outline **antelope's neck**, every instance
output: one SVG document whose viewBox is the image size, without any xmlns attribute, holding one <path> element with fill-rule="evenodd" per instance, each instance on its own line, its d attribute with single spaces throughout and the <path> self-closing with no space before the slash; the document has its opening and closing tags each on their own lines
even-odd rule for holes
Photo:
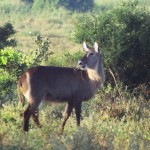
<svg viewBox="0 0 150 150">
<path fill-rule="evenodd" d="M 103 63 L 101 63 L 99 62 L 94 69 L 90 69 L 90 68 L 87 70 L 88 76 L 90 80 L 93 84 L 95 84 L 96 87 L 102 87 L 100 86 L 104 83 L 105 79 L 105 75 L 104 72 Z"/>
<path fill-rule="evenodd" d="M 100 82 L 100 77 L 98 71 L 99 70 L 95 70 L 98 68 L 94 69 L 88 69 L 87 71 L 89 79 L 94 82 L 95 81 L 96 82 Z"/>
</svg>

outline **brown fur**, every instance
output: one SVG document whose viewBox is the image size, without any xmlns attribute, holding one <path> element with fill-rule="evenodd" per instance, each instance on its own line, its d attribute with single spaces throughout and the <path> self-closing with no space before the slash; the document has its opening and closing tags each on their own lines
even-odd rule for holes
<svg viewBox="0 0 150 150">
<path fill-rule="evenodd" d="M 42 101 L 59 102 L 67 102 L 67 107 L 66 105 L 64 119 L 62 125 L 62 130 L 63 130 L 67 120 L 71 113 L 73 108 L 75 108 L 76 117 L 77 125 L 80 125 L 81 106 L 82 102 L 90 99 L 97 91 L 100 86 L 101 86 L 105 79 L 103 67 L 103 61 L 101 56 L 98 51 L 92 51 L 94 52 L 93 56 L 90 56 L 91 51 L 89 50 L 83 58 L 79 63 L 79 69 L 73 68 L 62 67 L 44 66 L 39 66 L 28 69 L 18 80 L 18 94 L 19 100 L 23 105 L 23 99 L 22 101 L 21 92 L 26 98 L 28 103 L 28 107 L 24 112 L 24 125 L 23 127 L 24 131 L 28 131 L 29 127 L 29 120 L 31 116 L 36 124 L 40 127 L 40 125 L 37 114 L 38 108 Z M 87 66 L 88 69 L 84 70 L 84 67 Z"/>
</svg>

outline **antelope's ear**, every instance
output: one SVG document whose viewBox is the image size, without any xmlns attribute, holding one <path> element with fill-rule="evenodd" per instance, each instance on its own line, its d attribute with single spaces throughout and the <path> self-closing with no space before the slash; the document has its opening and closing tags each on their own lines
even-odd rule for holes
<svg viewBox="0 0 150 150">
<path fill-rule="evenodd" d="M 85 42 L 83 42 L 83 48 L 85 51 L 89 51 L 89 50 Z"/>
<path fill-rule="evenodd" d="M 98 43 L 96 41 L 94 44 L 94 48 L 95 52 L 96 52 L 100 51 L 98 49 Z"/>
</svg>

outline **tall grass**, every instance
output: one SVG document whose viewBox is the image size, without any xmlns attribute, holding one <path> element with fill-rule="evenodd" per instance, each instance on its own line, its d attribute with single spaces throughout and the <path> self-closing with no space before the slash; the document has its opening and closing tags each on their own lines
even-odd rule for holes
<svg viewBox="0 0 150 150">
<path fill-rule="evenodd" d="M 100 6 L 101 5 L 107 5 L 111 4 L 116 5 L 116 4 L 122 2 L 119 0 L 105 0 L 101 1 L 99 0 L 95 0 L 95 3 Z M 137 0 L 139 3 L 140 1 L 140 3 L 145 5 L 146 4 L 150 5 L 150 1 L 148 0 Z M 121 0 L 124 2 L 130 1 L 128 0 Z M 135 0 L 130 0 L 133 1 L 137 1 Z"/>
<path fill-rule="evenodd" d="M 130 95 L 126 89 L 122 89 L 120 84 L 116 87 L 112 87 L 108 85 L 97 94 L 95 98 L 87 102 L 83 103 L 82 110 L 82 114 L 81 127 L 77 128 L 75 121 L 75 116 L 74 112 L 68 121 L 63 135 L 59 135 L 61 121 L 64 105 L 43 105 L 40 112 L 40 120 L 43 126 L 40 130 L 34 124 L 32 120 L 30 120 L 30 130 L 28 134 L 24 134 L 22 130 L 22 118 L 20 115 L 25 108 L 22 108 L 14 102 L 10 104 L 5 104 L 0 111 L 0 121 L 1 125 L 0 132 L 0 148 L 7 149 L 27 149 L 45 149 L 70 150 L 77 149 L 86 150 L 91 149 L 95 150 L 102 149 L 107 149 L 138 150 L 148 150 L 150 146 L 149 119 L 149 103 L 141 95 L 138 99 L 134 95 Z M 119 91 L 120 95 L 118 95 L 118 87 L 120 86 Z"/>
<path fill-rule="evenodd" d="M 11 22 L 14 26 L 17 32 L 15 38 L 17 39 L 18 43 L 17 49 L 25 51 L 27 51 L 30 49 L 34 49 L 34 41 L 33 37 L 39 34 L 43 35 L 44 37 L 48 37 L 52 43 L 51 46 L 50 50 L 56 49 L 60 51 L 68 49 L 78 49 L 79 47 L 71 42 L 72 37 L 73 33 L 74 25 L 75 18 L 81 14 L 73 13 L 68 11 L 63 8 L 54 8 L 55 4 L 52 3 L 52 6 L 48 8 L 47 7 L 42 9 L 40 7 L 40 3 L 38 7 L 33 6 L 29 4 L 21 2 L 20 0 L 15 0 L 11 1 L 7 0 L 1 0 L 0 3 L 0 24 L 2 25 L 6 22 Z M 102 1 L 98 0 L 95 0 L 97 7 L 103 10 L 103 8 L 109 7 L 114 5 L 114 6 L 120 2 L 119 0 L 112 0 L 114 1 L 106 0 Z M 148 0 L 141 1 L 142 4 L 146 3 L 147 7 L 150 3 Z"/>
<path fill-rule="evenodd" d="M 30 49 L 34 49 L 34 41 L 33 37 L 37 35 L 37 34 L 41 34 L 43 36 L 48 38 L 52 42 L 51 46 L 53 46 L 50 48 L 54 49 L 53 45 L 57 45 L 56 49 L 61 50 L 63 49 L 65 44 L 63 43 L 68 43 L 67 41 L 71 39 L 71 33 L 73 29 L 73 27 L 72 16 L 70 12 L 62 8 L 54 9 L 49 9 L 43 8 L 43 10 L 39 11 L 35 9 L 32 9 L 31 5 L 27 5 L 26 3 L 22 3 L 18 0 L 14 0 L 13 2 L 9 2 L 8 0 L 4 1 L 0 1 L 0 24 L 4 24 L 6 22 L 11 22 L 14 26 L 17 32 L 15 38 L 17 39 L 18 43 L 17 49 L 23 50 L 26 51 Z M 71 48 L 73 48 L 72 45 Z"/>
</svg>

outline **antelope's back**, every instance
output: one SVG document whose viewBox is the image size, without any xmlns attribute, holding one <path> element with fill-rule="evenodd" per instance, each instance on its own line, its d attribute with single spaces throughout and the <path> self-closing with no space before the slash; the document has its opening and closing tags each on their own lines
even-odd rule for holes
<svg viewBox="0 0 150 150">
<path fill-rule="evenodd" d="M 43 66 L 37 66 L 39 67 L 34 67 L 27 70 L 23 76 L 25 76 L 27 73 L 29 76 L 29 82 L 31 89 L 31 93 L 33 97 L 36 97 L 38 94 L 38 96 L 50 101 L 68 101 L 68 100 L 76 98 L 81 99 L 88 99 L 89 95 L 90 95 L 91 87 L 89 86 L 87 74 L 85 71 L 82 71 L 78 69 L 72 68 L 61 67 Z"/>
</svg>

